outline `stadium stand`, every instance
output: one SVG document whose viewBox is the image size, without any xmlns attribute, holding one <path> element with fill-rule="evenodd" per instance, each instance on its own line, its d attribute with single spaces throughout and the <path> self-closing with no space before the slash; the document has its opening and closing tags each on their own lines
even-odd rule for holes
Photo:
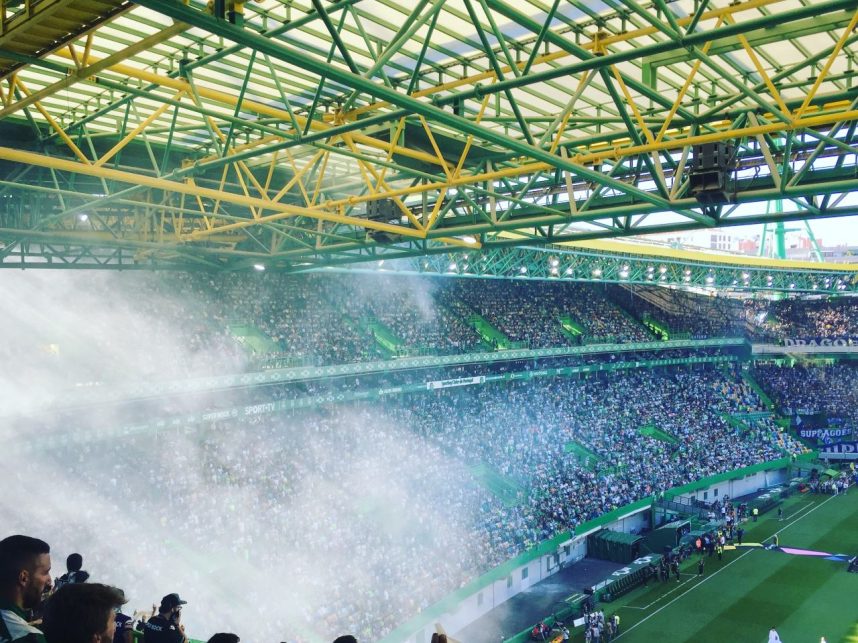
<svg viewBox="0 0 858 643">
<path fill-rule="evenodd" d="M 810 413 L 823 413 L 832 417 L 841 417 L 852 423 L 858 422 L 858 367 L 848 361 L 828 366 L 798 365 L 792 367 L 768 364 L 757 364 L 754 369 L 755 376 L 772 398 L 786 414 L 792 415 L 800 411 Z"/>
<path fill-rule="evenodd" d="M 806 448 L 769 415 L 762 388 L 786 414 L 806 407 L 856 417 L 858 381 L 853 365 L 826 366 L 758 366 L 752 371 L 762 390 L 733 366 L 704 365 L 632 370 L 579 378 L 554 377 L 389 396 L 382 403 L 345 401 L 271 416 L 234 417 L 147 434 L 113 435 L 114 415 L 99 418 L 104 434 L 86 446 L 58 439 L 45 449 L 48 483 L 56 471 L 74 480 L 79 497 L 97 499 L 98 506 L 133 508 L 103 525 L 70 518 L 64 526 L 67 541 L 123 543 L 86 553 L 94 568 L 110 566 L 120 578 L 137 578 L 144 563 L 148 575 L 170 582 L 175 572 L 167 555 L 178 549 L 192 560 L 230 560 L 228 571 L 199 564 L 183 581 L 200 587 L 215 583 L 220 574 L 240 574 L 248 568 L 271 570 L 272 576 L 298 578 L 302 595 L 277 592 L 276 600 L 295 603 L 295 609 L 247 634 L 266 640 L 311 631 L 328 638 L 347 631 L 373 642 L 464 583 L 540 543 L 631 502 L 718 473 L 805 452 Z M 414 355 L 486 351 L 501 347 L 492 338 L 517 346 L 550 347 L 599 342 L 623 344 L 656 339 L 644 320 L 648 314 L 676 332 L 698 338 L 753 331 L 753 337 L 852 336 L 858 311 L 851 302 L 783 302 L 743 305 L 673 292 L 661 305 L 623 290 L 565 283 L 422 279 L 367 275 L 244 275 L 139 275 L 131 275 L 140 300 L 121 335 L 106 332 L 109 320 L 95 318 L 80 353 L 33 353 L 32 346 L 8 341 L 4 347 L 8 359 L 44 360 L 51 368 L 81 367 L 94 377 L 164 379 L 214 372 L 243 372 L 267 365 L 341 364 Z M 558 366 L 547 360 L 375 374 L 254 389 L 207 402 L 213 411 L 231 405 L 417 384 L 425 381 Z M 171 360 L 155 346 L 138 342 L 133 373 L 98 356 L 127 353 L 135 337 L 171 337 L 191 359 Z M 563 366 L 647 360 L 651 355 L 632 353 L 564 357 Z M 155 406 L 168 419 L 200 400 L 175 399 Z M 53 522 L 45 511 L 29 515 L 34 533 L 50 535 Z M 164 588 L 128 586 L 138 609 Z M 719 354 L 714 350 L 658 350 L 659 359 Z M 142 401 L 122 410 L 129 423 L 156 411 Z M 70 413 L 57 420 L 48 438 L 86 421 Z M 271 533 L 290 534 L 286 552 L 263 547 Z M 279 607 L 262 592 L 248 601 L 273 614 Z M 88 284 L 95 298 L 109 297 L 108 282 L 96 278 Z M 10 481 L 12 496 L 27 494 L 25 480 Z M 165 538 L 134 539 L 139 529 L 152 529 Z M 317 571 L 321 566 L 336 570 L 340 583 Z M 209 520 L 227 507 L 229 520 Z M 385 484 L 373 484 L 382 465 Z M 440 515 L 437 507 L 456 508 Z"/>
<path fill-rule="evenodd" d="M 156 450 L 148 434 L 105 441 L 78 460 L 75 449 L 52 448 L 51 459 L 81 483 L 84 494 L 99 494 L 118 507 L 133 503 L 135 516 L 152 517 L 189 551 L 206 552 L 208 559 L 239 559 L 277 575 L 301 578 L 302 591 L 325 597 L 300 624 L 326 636 L 349 630 L 364 640 L 378 640 L 393 627 L 470 579 L 551 536 L 644 496 L 709 475 L 782 456 L 771 430 L 742 431 L 723 419 L 726 414 L 760 410 L 760 401 L 734 371 L 705 368 L 637 372 L 578 380 L 564 378 L 442 390 L 393 398 L 387 404 L 348 403 L 283 415 L 216 422 L 203 429 L 166 432 L 158 437 Z M 133 579 L 135 561 L 145 561 L 155 576 L 169 580 L 173 572 L 163 558 L 170 545 L 148 539 L 130 543 L 122 533 L 134 524 L 108 526 L 108 535 L 128 547 L 112 565 Z M 383 453 L 384 479 L 402 480 L 402 486 L 375 497 L 354 491 L 369 488 L 378 453 Z M 291 533 L 287 552 L 256 546 L 271 532 Z M 325 559 L 343 580 L 333 589 L 325 576 L 314 572 L 312 561 Z M 226 504 L 235 508 L 229 520 L 214 525 L 206 520 Z M 91 527 L 69 524 L 74 539 L 92 538 Z M 566 446 L 574 442 L 596 457 L 587 463 Z M 103 551 L 88 555 L 96 566 L 115 552 Z M 148 473 L 143 477 L 120 476 L 118 472 L 136 467 Z M 427 507 L 457 507 L 446 516 L 435 516 Z M 213 582 L 201 568 L 188 582 Z M 640 431 L 645 424 L 659 427 L 658 437 Z M 431 570 L 416 562 L 418 558 L 432 561 Z M 272 641 L 278 624 L 272 623 L 268 636 Z M 514 492 L 501 495 L 497 483 Z M 429 528 L 441 521 L 444 529 Z"/>
<path fill-rule="evenodd" d="M 608 289 L 610 299 L 633 314 L 643 325 L 663 328 L 668 338 L 685 338 L 700 339 L 730 336 L 743 336 L 747 333 L 742 301 L 721 297 L 711 297 L 672 289 L 653 287 L 629 287 L 614 285 Z"/>
<path fill-rule="evenodd" d="M 757 339 L 818 338 L 841 338 L 854 337 L 858 331 L 858 303 L 852 298 L 843 298 L 827 301 L 786 300 L 773 302 L 755 302 L 746 307 L 749 322 L 754 326 L 753 338 Z"/>
<path fill-rule="evenodd" d="M 850 301 L 813 302 L 789 301 L 740 303 L 734 300 L 664 290 L 657 300 L 649 288 L 632 292 L 623 288 L 542 281 L 522 282 L 498 280 L 406 278 L 382 275 L 311 274 L 307 275 L 254 274 L 198 275 L 178 273 L 169 278 L 148 274 L 129 275 L 126 287 L 138 294 L 133 303 L 119 301 L 110 316 L 90 316 L 94 304 L 111 300 L 109 279 L 67 277 L 70 291 L 87 294 L 64 302 L 66 314 L 80 320 L 60 334 L 47 323 L 35 339 L 25 335 L 1 348 L 3 357 L 53 369 L 68 369 L 69 377 L 82 382 L 133 378 L 160 379 L 291 366 L 341 364 L 408 356 L 471 353 L 504 348 L 551 348 L 582 344 L 651 341 L 664 337 L 657 328 L 666 328 L 670 338 L 748 337 L 754 341 L 779 341 L 794 337 L 839 338 L 853 336 L 858 325 L 858 306 Z M 125 326 L 121 335 L 113 332 L 119 316 Z M 153 335 L 162 339 L 156 346 L 142 340 Z M 65 349 L 72 343 L 82 347 L 77 353 Z M 171 359 L 170 351 L 184 355 L 182 360 Z M 99 355 L 113 355 L 113 360 L 98 360 Z M 126 361 L 134 364 L 133 371 L 124 367 Z"/>
</svg>

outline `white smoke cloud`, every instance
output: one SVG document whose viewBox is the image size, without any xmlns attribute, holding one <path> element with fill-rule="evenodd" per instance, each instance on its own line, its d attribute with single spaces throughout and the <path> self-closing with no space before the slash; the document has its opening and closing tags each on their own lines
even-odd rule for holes
<svg viewBox="0 0 858 643">
<path fill-rule="evenodd" d="M 131 609 L 149 609 L 167 593 L 178 592 L 188 601 L 183 618 L 190 636 L 204 640 L 216 631 L 233 631 L 250 641 L 324 641 L 350 630 L 367 642 L 380 627 L 387 631 L 425 606 L 411 597 L 416 593 L 440 598 L 466 571 L 471 547 L 481 547 L 471 532 L 479 506 L 468 471 L 372 405 L 352 405 L 259 420 L 122 435 L 112 429 L 141 421 L 121 407 L 53 412 L 72 389 L 100 387 L 119 381 L 166 379 L 214 371 L 234 372 L 239 365 L 233 356 L 189 337 L 189 327 L 214 328 L 227 315 L 202 294 L 205 282 L 190 288 L 188 280 L 145 274 L 44 271 L 20 273 L 0 272 L 3 299 L 0 353 L 6 363 L 0 388 L 0 436 L 8 447 L 0 452 L 0 467 L 7 471 L 0 500 L 5 534 L 24 533 L 45 539 L 52 545 L 55 575 L 62 574 L 66 554 L 80 552 L 92 580 L 124 588 Z M 171 413 L 183 412 L 182 402 L 170 401 Z"/>
</svg>

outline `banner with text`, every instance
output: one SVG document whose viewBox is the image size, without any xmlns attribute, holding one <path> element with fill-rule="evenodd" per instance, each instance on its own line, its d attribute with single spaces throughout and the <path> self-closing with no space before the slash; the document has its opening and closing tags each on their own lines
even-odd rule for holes
<svg viewBox="0 0 858 643">
<path fill-rule="evenodd" d="M 858 442 L 842 442 L 842 443 L 825 446 L 820 451 L 820 457 L 829 460 L 858 460 Z"/>
<path fill-rule="evenodd" d="M 804 338 L 788 338 L 784 339 L 784 346 L 800 346 L 823 347 L 858 347 L 858 336 L 848 336 L 836 338 L 808 337 Z"/>
<path fill-rule="evenodd" d="M 852 429 L 848 428 L 808 428 L 798 430 L 799 437 L 806 439 L 824 443 L 839 442 L 852 437 L 853 433 Z"/>
</svg>

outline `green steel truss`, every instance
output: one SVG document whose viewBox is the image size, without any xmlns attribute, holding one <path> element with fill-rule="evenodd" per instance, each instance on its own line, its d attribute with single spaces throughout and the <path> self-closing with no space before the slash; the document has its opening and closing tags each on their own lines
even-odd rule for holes
<svg viewBox="0 0 858 643">
<path fill-rule="evenodd" d="M 241 270 L 256 266 L 293 271 L 371 261 L 420 257 L 442 267 L 457 250 L 483 250 L 489 265 L 516 255 L 515 244 L 532 246 L 654 233 L 856 215 L 858 93 L 854 90 L 858 12 L 854 0 L 678 0 L 673 2 L 496 0 L 338 0 L 253 1 L 79 0 L 74 9 L 91 13 L 73 30 L 56 23 L 69 0 L 0 1 L 0 267 Z M 736 168 L 730 174 L 723 204 L 702 204 L 690 188 L 693 145 L 724 141 L 735 148 Z M 786 288 L 810 289 L 815 277 L 784 270 Z M 37 29 L 61 33 L 50 46 L 30 44 L 26 36 Z M 629 279 L 648 278 L 630 258 Z M 734 285 L 728 274 L 718 268 L 716 286 Z M 692 285 L 708 276 L 690 264 Z M 613 274 L 608 256 L 603 280 Z"/>
<path fill-rule="evenodd" d="M 701 292 L 732 292 L 738 295 L 788 293 L 811 295 L 858 295 L 858 280 L 854 270 L 814 269 L 770 260 L 758 263 L 728 263 L 702 259 L 661 257 L 636 254 L 632 248 L 627 252 L 612 252 L 564 248 L 559 246 L 544 246 L 534 247 L 514 246 L 488 249 L 481 252 L 455 252 L 396 261 L 380 261 L 366 266 L 377 271 L 468 278 L 491 278 L 523 280 L 573 281 L 658 286 Z"/>
</svg>

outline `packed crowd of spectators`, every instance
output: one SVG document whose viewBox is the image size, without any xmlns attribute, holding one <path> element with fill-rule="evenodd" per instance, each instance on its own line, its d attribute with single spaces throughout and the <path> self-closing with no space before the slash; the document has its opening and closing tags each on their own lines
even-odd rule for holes
<svg viewBox="0 0 858 643">
<path fill-rule="evenodd" d="M 62 439 L 60 433 L 40 432 L 38 448 L 26 453 L 38 477 L 16 467 L 16 430 L 3 426 L 4 512 L 23 532 L 51 534 L 69 551 L 91 545 L 90 564 L 96 577 L 126 589 L 134 607 L 145 607 L 178 579 L 207 608 L 189 617 L 188 626 L 206 634 L 216 626 L 239 630 L 250 640 L 301 641 L 308 631 L 328 638 L 348 630 L 371 642 L 474 577 L 543 541 L 640 498 L 717 473 L 799 452 L 802 447 L 766 417 L 739 428 L 728 417 L 763 410 L 759 399 L 733 369 L 704 366 L 604 373 L 586 378 L 543 378 L 382 397 L 382 401 L 329 404 L 278 415 L 234 418 L 192 427 L 167 423 L 156 432 L 120 434 L 96 428 L 92 442 Z M 253 368 L 230 328 L 239 324 L 255 326 L 283 354 L 304 363 L 341 363 L 386 358 L 371 334 L 371 323 L 381 324 L 408 349 L 455 353 L 476 350 L 483 342 L 468 320 L 477 313 L 510 339 L 536 348 L 575 342 L 559 326 L 565 316 L 584 329 L 584 340 L 615 342 L 648 341 L 653 336 L 595 286 L 542 282 L 408 279 L 379 276 L 175 275 L 133 275 L 132 298 L 110 298 L 110 281 L 98 276 L 88 295 L 62 302 L 62 319 L 34 316 L 35 334 L 11 336 L 7 350 L 15 364 L 34 338 L 57 333 L 59 348 L 42 356 L 65 377 L 62 362 L 129 379 L 168 378 Z M 759 369 L 756 376 L 784 408 L 819 408 L 855 414 L 856 368 L 840 366 L 829 369 Z M 453 370 L 363 377 L 342 390 L 472 374 L 485 367 L 468 366 Z M 269 400 L 336 389 L 328 382 L 308 382 L 258 393 Z M 827 333 L 853 328 L 850 306 L 836 306 L 837 312 L 814 315 Z M 518 492 L 514 501 L 494 495 L 475 473 L 482 466 Z M 650 354 L 616 354 L 567 359 L 566 365 L 648 358 Z M 106 428 L 126 423 L 119 412 L 101 420 Z M 643 426 L 656 426 L 667 441 L 640 433 Z M 653 357 L 686 356 L 664 350 Z M 549 362 L 533 361 L 526 368 L 542 368 Z"/>
<path fill-rule="evenodd" d="M 608 288 L 608 297 L 643 323 L 648 317 L 667 327 L 672 338 L 677 335 L 698 339 L 721 337 L 746 337 L 752 341 L 781 341 L 785 339 L 844 339 L 858 336 L 858 298 L 840 298 L 828 300 L 817 298 L 812 300 L 792 299 L 775 300 L 763 299 L 736 299 L 728 297 L 697 294 L 674 289 L 651 287 L 623 287 L 615 285 Z"/>
<path fill-rule="evenodd" d="M 652 341 L 653 337 L 642 325 L 627 316 L 616 306 L 606 299 L 604 291 L 601 287 L 560 282 L 538 281 L 528 282 L 504 280 L 451 280 L 441 295 L 442 301 L 459 301 L 465 304 L 512 340 L 533 348 L 538 348 L 567 345 L 576 341 L 561 330 L 560 318 L 567 317 L 584 329 L 583 336 L 584 340 L 622 343 L 638 341 Z"/>
<path fill-rule="evenodd" d="M 23 283 L 12 286 L 3 313 L 13 325 L 13 334 L 0 350 L 0 357 L 36 369 L 53 371 L 59 379 L 81 386 L 108 381 L 168 379 L 284 366 L 341 364 L 421 354 L 452 354 L 493 350 L 498 343 L 479 334 L 473 320 L 478 314 L 514 345 L 531 348 L 560 347 L 578 343 L 624 343 L 656 339 L 643 322 L 646 315 L 666 324 L 672 333 L 698 338 L 745 335 L 755 341 L 775 341 L 787 338 L 845 338 L 858 334 L 858 303 L 850 298 L 828 301 L 741 301 L 661 289 L 630 292 L 617 286 L 541 281 L 494 280 L 331 273 L 291 275 L 262 273 L 246 274 L 63 274 L 48 281 L 28 273 Z M 240 327 L 258 335 L 258 343 L 242 337 Z M 40 312 L 58 306 L 62 313 L 46 316 Z M 378 342 L 379 329 L 390 342 Z"/>
<path fill-rule="evenodd" d="M 52 533 L 62 523 L 62 543 L 89 543 L 98 549 L 89 558 L 91 571 L 109 570 L 109 581 L 125 588 L 136 607 L 149 605 L 141 597 L 160 595 L 154 579 L 172 583 L 184 596 L 187 588 L 206 604 L 206 614 L 189 615 L 187 627 L 240 629 L 250 640 L 299 641 L 308 630 L 329 637 L 348 630 L 367 642 L 377 639 L 465 582 L 550 537 L 649 494 L 706 476 L 782 456 L 770 435 L 742 433 L 721 416 L 761 409 L 759 401 L 735 373 L 702 367 L 697 370 L 635 371 L 582 379 L 560 378 L 453 388 L 385 398 L 384 403 L 350 402 L 274 416 L 258 416 L 120 437 L 106 433 L 99 441 L 81 446 L 59 442 L 40 454 L 41 485 L 68 490 L 64 497 L 80 499 L 82 505 L 62 503 L 16 509 L 15 516 L 38 533 Z M 504 502 L 473 478 L 475 465 L 486 466 L 521 491 L 517 503 Z M 6 501 L 25 497 L 32 483 L 26 476 L 11 477 Z M 643 435 L 637 429 L 651 423 L 676 439 L 674 444 Z M 595 463 L 582 462 L 564 448 L 574 441 L 596 455 Z M 256 613 L 267 616 L 249 624 L 240 616 Z"/>
<path fill-rule="evenodd" d="M 755 338 L 774 340 L 795 339 L 845 339 L 858 337 L 858 298 L 841 298 L 828 301 L 816 300 L 785 300 L 773 302 L 749 302 L 746 306 L 746 315 L 754 330 L 753 334 Z"/>
<path fill-rule="evenodd" d="M 642 287 L 630 290 L 619 286 L 612 286 L 609 290 L 610 299 L 633 314 L 638 319 L 644 322 L 648 317 L 666 327 L 671 338 L 678 336 L 696 339 L 704 339 L 722 337 L 741 337 L 746 335 L 746 323 L 742 301 L 721 297 L 713 297 L 664 288 Z"/>
<path fill-rule="evenodd" d="M 352 295 L 346 299 L 345 308 L 353 319 L 376 319 L 389 329 L 395 337 L 403 343 L 407 353 L 432 351 L 441 354 L 476 352 L 486 349 L 480 337 L 468 323 L 466 318 L 455 314 L 440 302 L 438 296 L 444 285 L 438 279 L 424 279 L 412 277 L 368 276 L 352 281 Z"/>
<path fill-rule="evenodd" d="M 830 417 L 843 418 L 854 425 L 858 425 L 858 367 L 849 361 L 826 366 L 784 366 L 772 364 L 756 364 L 754 370 L 754 375 L 759 383 L 785 415 L 822 413 Z"/>
<path fill-rule="evenodd" d="M 745 419 L 744 423 L 748 428 L 752 440 L 759 441 L 763 441 L 768 440 L 773 447 L 791 456 L 797 456 L 810 450 L 788 431 L 776 423 L 773 417 L 759 417 L 755 418 Z"/>
<path fill-rule="evenodd" d="M 153 380 L 256 370 L 269 366 L 322 365 L 361 362 L 409 355 L 475 353 L 498 347 L 476 330 L 471 317 L 478 313 L 511 341 L 533 348 L 564 346 L 583 341 L 589 343 L 644 341 L 654 339 L 646 329 L 605 298 L 599 286 L 562 283 L 404 277 L 400 276 L 332 273 L 297 275 L 269 273 L 237 274 L 87 274 L 67 272 L 49 279 L 28 273 L 10 285 L 2 312 L 13 326 L 14 335 L 0 350 L 0 357 L 39 370 L 52 370 L 60 380 L 84 386 L 119 380 Z M 582 337 L 575 339 L 561 329 L 561 318 L 568 318 L 581 329 Z M 379 327 L 390 341 L 386 347 L 375 338 Z M 46 316 L 44 310 L 61 311 Z"/>
</svg>

